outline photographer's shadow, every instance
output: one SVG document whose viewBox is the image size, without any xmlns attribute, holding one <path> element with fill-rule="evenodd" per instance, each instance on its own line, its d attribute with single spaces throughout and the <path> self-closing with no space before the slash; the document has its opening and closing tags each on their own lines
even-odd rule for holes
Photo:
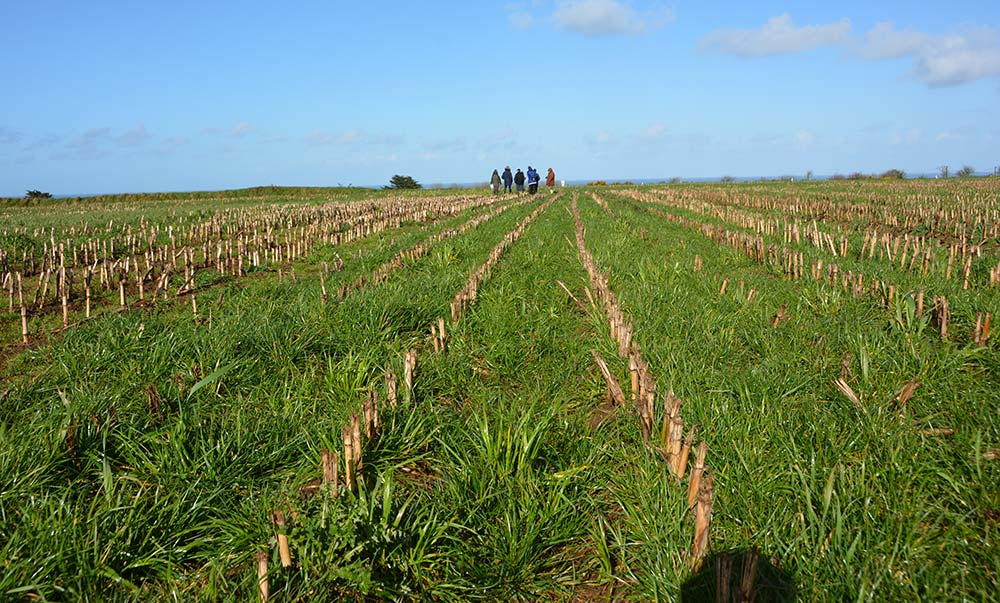
<svg viewBox="0 0 1000 603">
<path fill-rule="evenodd" d="M 698 571 L 682 584 L 680 600 L 684 603 L 700 603 L 704 602 L 727 603 L 789 603 L 796 600 L 796 588 L 792 577 L 788 572 L 777 567 L 755 549 L 730 551 L 715 553 L 706 558 Z"/>
</svg>

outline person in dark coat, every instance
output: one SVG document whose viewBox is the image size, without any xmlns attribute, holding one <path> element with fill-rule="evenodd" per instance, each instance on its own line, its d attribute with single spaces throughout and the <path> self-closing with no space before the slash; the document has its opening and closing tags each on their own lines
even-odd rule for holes
<svg viewBox="0 0 1000 603">
<path fill-rule="evenodd" d="M 530 166 L 528 168 L 527 175 L 529 194 L 534 194 L 537 192 L 538 186 L 540 179 L 538 172 Z"/>
<path fill-rule="evenodd" d="M 546 185 L 549 189 L 551 194 L 554 188 L 556 180 L 553 168 L 549 167 L 546 179 Z"/>
<path fill-rule="evenodd" d="M 490 182 L 491 190 L 495 196 L 498 196 L 500 192 L 501 182 L 501 178 L 497 170 L 495 169 L 492 174 Z"/>
<path fill-rule="evenodd" d="M 511 188 L 513 181 L 513 176 L 511 172 L 511 168 L 508 166 L 506 166 L 502 176 L 502 180 L 504 185 L 504 193 L 511 193 Z"/>
<path fill-rule="evenodd" d="M 519 168 L 514 176 L 514 182 L 516 186 L 516 192 L 520 193 L 524 192 L 525 175 Z"/>
</svg>

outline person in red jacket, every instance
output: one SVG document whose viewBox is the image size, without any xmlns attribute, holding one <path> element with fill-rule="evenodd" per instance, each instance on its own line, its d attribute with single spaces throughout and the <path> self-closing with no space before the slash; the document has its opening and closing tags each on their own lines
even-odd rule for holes
<svg viewBox="0 0 1000 603">
<path fill-rule="evenodd" d="M 549 189 L 551 194 L 554 188 L 556 180 L 553 168 L 549 167 L 546 179 L 546 185 Z"/>
</svg>

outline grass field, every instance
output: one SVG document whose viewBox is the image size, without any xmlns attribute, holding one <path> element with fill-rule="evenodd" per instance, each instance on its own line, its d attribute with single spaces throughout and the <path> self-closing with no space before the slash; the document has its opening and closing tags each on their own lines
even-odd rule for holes
<svg viewBox="0 0 1000 603">
<path fill-rule="evenodd" d="M 0 204 L 0 257 L 3 267 L 0 323 L 0 599 L 64 601 L 260 600 L 263 585 L 273 601 L 422 600 L 703 601 L 746 588 L 760 601 L 1000 601 L 1000 356 L 989 324 L 1000 305 L 1000 181 L 975 179 L 583 187 L 501 200 L 469 189 L 399 193 L 337 189 L 279 189 Z M 336 455 L 337 478 L 321 460 Z M 610 380 L 598 369 L 594 351 L 606 362 Z"/>
</svg>

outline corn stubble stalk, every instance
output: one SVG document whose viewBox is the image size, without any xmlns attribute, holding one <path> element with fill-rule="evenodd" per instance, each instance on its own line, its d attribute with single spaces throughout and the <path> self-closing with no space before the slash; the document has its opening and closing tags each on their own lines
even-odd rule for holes
<svg viewBox="0 0 1000 603">
<path fill-rule="evenodd" d="M 774 318 L 772 322 L 772 328 L 777 328 L 781 322 L 787 319 L 786 308 L 786 304 L 782 304 L 779 309 Z"/>
<path fill-rule="evenodd" d="M 288 537 L 286 533 L 286 520 L 284 511 L 279 509 L 272 512 L 272 518 L 277 529 L 277 539 L 281 564 L 285 568 L 290 567 L 292 563 L 291 558 Z"/>
<path fill-rule="evenodd" d="M 950 316 L 950 312 L 948 302 L 946 298 L 942 296 L 935 296 L 935 313 L 934 315 L 935 321 L 938 326 L 941 339 L 945 341 L 948 337 L 948 324 Z"/>
<path fill-rule="evenodd" d="M 417 352 L 413 349 L 409 349 L 404 356 L 404 386 L 407 401 L 412 401 L 414 378 L 417 360 Z"/>
<path fill-rule="evenodd" d="M 99 275 L 101 289 L 108 291 L 118 288 L 117 306 L 124 311 L 128 306 L 126 288 L 134 280 L 138 301 L 146 301 L 146 280 L 167 298 L 168 279 L 162 275 L 174 266 L 185 269 L 181 292 L 186 292 L 199 269 L 213 267 L 221 275 L 246 276 L 246 263 L 259 267 L 262 259 L 277 262 L 303 258 L 318 243 L 340 245 L 413 221 L 421 222 L 436 221 L 472 208 L 484 207 L 490 203 L 474 195 L 457 198 L 438 197 L 404 203 L 397 199 L 387 203 L 327 204 L 306 208 L 275 207 L 265 210 L 243 208 L 218 212 L 207 221 L 182 228 L 176 224 L 151 224 L 143 220 L 136 233 L 134 225 L 117 225 L 112 221 L 100 228 L 69 226 L 58 236 L 67 238 L 57 241 L 54 232 L 50 242 L 44 242 L 41 257 L 24 249 L 21 271 L 9 269 L 8 254 L 2 253 L 3 273 L 0 277 L 10 296 L 9 304 L 13 306 L 14 279 L 4 277 L 20 271 L 24 288 L 37 283 L 35 295 L 28 307 L 38 304 L 40 311 L 57 312 L 62 297 L 66 298 L 64 305 L 65 325 L 69 327 L 68 310 L 73 297 L 72 272 L 74 267 Z M 89 232 L 102 233 L 98 239 L 79 240 L 78 236 Z M 93 287 L 86 286 L 87 302 L 93 302 Z M 277 222 L 285 237 L 276 236 L 273 232 Z M 267 236 L 261 237 L 257 228 L 266 226 Z M 86 303 L 86 314 L 89 319 L 93 304 Z M 469 222 L 479 223 L 488 216 L 478 216 Z M 286 267 L 294 281 L 294 266 Z M 161 243 L 163 236 L 169 237 L 169 244 Z M 289 225 L 294 222 L 304 225 L 297 228 Z M 339 270 L 344 265 L 338 256 Z M 490 213 L 495 215 L 509 206 Z"/>
<path fill-rule="evenodd" d="M 592 355 L 604 379 L 613 399 L 617 405 L 624 406 L 625 402 L 625 397 L 619 383 L 610 370 L 603 358 L 596 350 L 592 350 Z"/>
<path fill-rule="evenodd" d="M 695 509 L 695 531 L 691 558 L 696 570 L 700 567 L 708 550 L 709 540 L 709 532 L 712 514 L 713 488 L 713 476 L 710 470 L 706 470 L 700 482 Z"/>
<path fill-rule="evenodd" d="M 269 556 L 266 551 L 258 551 L 256 555 L 259 593 L 261 598 L 262 603 L 269 603 L 269 587 L 268 572 Z"/>
<path fill-rule="evenodd" d="M 22 343 L 27 345 L 28 341 L 27 314 L 27 310 L 24 301 L 22 282 L 22 275 L 19 271 L 16 276 L 17 284 L 18 300 L 20 308 L 21 329 Z"/>
<path fill-rule="evenodd" d="M 354 455 L 352 431 L 350 425 L 345 425 L 342 429 L 342 439 L 344 451 L 344 459 L 345 469 L 344 473 L 345 487 L 348 491 L 354 492 L 354 479 L 355 475 L 354 468 Z"/>
<path fill-rule="evenodd" d="M 705 470 L 705 463 L 707 452 L 707 443 L 700 442 L 697 449 L 696 456 L 696 460 L 690 476 L 687 504 L 689 508 L 695 504 L 701 483 L 701 480 Z"/>
<path fill-rule="evenodd" d="M 655 405 L 656 382 L 632 339 L 632 324 L 619 306 L 615 295 L 608 285 L 609 278 L 599 271 L 584 241 L 586 231 L 574 196 L 572 206 L 578 256 L 589 277 L 596 295 L 590 295 L 590 288 L 586 289 L 593 309 L 603 307 L 611 338 L 617 343 L 620 356 L 628 360 L 632 401 L 639 417 L 643 443 L 647 450 L 659 452 L 666 459 L 669 471 L 681 480 L 686 472 L 691 450 L 696 440 L 697 428 L 691 428 L 684 438 L 684 422 L 681 416 L 681 400 L 671 392 L 664 395 L 662 423 L 656 448 L 651 443 Z M 706 474 L 707 444 L 701 441 L 697 448 L 697 453 L 688 488 L 688 506 L 694 508 L 695 520 L 695 536 L 692 558 L 696 565 L 700 564 L 708 547 L 712 492 L 712 476 Z M 604 361 L 596 351 L 591 351 L 617 404 L 623 403 L 624 395 Z M 768 251 L 760 241 L 754 248 L 754 253 L 761 258 L 768 257 Z M 724 296 L 729 280 L 726 276 L 720 287 L 719 294 Z M 784 307 L 774 321 L 774 327 L 784 318 Z M 746 298 L 748 304 L 754 300 L 755 293 L 752 288 Z M 695 259 L 695 272 L 701 269 L 701 257 Z M 741 296 L 745 287 L 740 285 Z"/>
<path fill-rule="evenodd" d="M 321 450 L 322 488 L 326 490 L 331 495 L 335 495 L 339 493 L 338 474 L 339 459 L 337 453 L 328 449 Z"/>
<path fill-rule="evenodd" d="M 973 342 L 976 347 L 985 347 L 990 334 L 991 322 L 991 312 L 977 312 L 977 319 L 973 335 Z"/>
<path fill-rule="evenodd" d="M 68 301 L 69 293 L 68 289 L 66 271 L 65 267 L 60 267 L 60 282 L 59 293 L 61 300 L 63 328 L 65 329 L 69 327 L 68 308 Z"/>
<path fill-rule="evenodd" d="M 363 471 L 362 460 L 361 431 L 361 421 L 357 413 L 350 414 L 350 427 L 353 456 L 353 462 L 355 469 L 357 478 L 360 478 L 361 472 Z"/>
<path fill-rule="evenodd" d="M 695 426 L 690 429 L 681 449 L 680 457 L 677 466 L 675 476 L 682 480 L 686 472 L 691 449 L 698 431 L 697 426 Z"/>
<path fill-rule="evenodd" d="M 367 399 L 363 402 L 362 411 L 364 426 L 364 431 L 366 440 L 371 441 L 377 438 L 379 425 L 378 409 L 378 393 L 374 390 L 370 390 L 367 395 Z"/>
<path fill-rule="evenodd" d="M 395 374 L 392 370 L 390 366 L 386 366 L 385 374 L 386 390 L 387 398 L 390 408 L 395 409 L 397 408 L 397 379 Z"/>
<path fill-rule="evenodd" d="M 321 303 L 325 305 L 327 302 L 328 297 L 327 290 L 325 286 L 325 273 L 327 269 L 327 265 L 325 262 L 322 264 L 322 268 L 319 274 L 320 283 L 321 291 Z"/>
<path fill-rule="evenodd" d="M 640 392 L 639 369 L 636 358 L 637 353 L 634 348 L 629 355 L 629 371 L 630 375 L 631 397 L 633 405 L 636 405 L 640 396 Z"/>
</svg>

